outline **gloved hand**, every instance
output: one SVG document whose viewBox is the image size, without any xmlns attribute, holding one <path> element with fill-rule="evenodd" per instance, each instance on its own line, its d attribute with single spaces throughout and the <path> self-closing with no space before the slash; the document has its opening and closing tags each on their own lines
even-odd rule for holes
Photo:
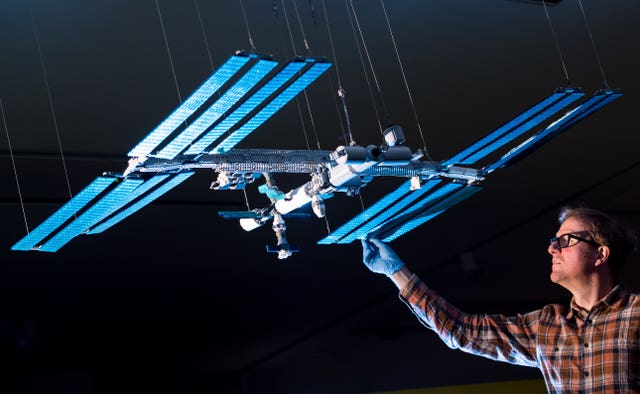
<svg viewBox="0 0 640 394">
<path fill-rule="evenodd" d="M 372 239 L 362 240 L 363 254 L 363 262 L 372 272 L 384 274 L 390 276 L 404 267 L 404 264 L 397 254 L 385 243 L 377 239 L 373 238 Z"/>
</svg>

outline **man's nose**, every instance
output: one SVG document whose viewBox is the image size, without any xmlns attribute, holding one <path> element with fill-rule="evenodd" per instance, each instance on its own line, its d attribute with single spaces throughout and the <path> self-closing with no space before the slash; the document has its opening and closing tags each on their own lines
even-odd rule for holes
<svg viewBox="0 0 640 394">
<path fill-rule="evenodd" d="M 555 242 L 550 242 L 547 250 L 549 254 L 559 253 L 561 250 L 561 248 L 559 246 L 557 241 L 553 241 Z"/>
</svg>

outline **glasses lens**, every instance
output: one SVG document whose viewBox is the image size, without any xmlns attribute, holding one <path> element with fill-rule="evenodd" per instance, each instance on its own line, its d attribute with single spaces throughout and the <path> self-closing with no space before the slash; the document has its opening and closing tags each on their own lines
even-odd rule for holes
<svg viewBox="0 0 640 394">
<path fill-rule="evenodd" d="M 571 240 L 571 235 L 569 234 L 564 234 L 558 238 L 558 243 L 560 248 L 564 248 L 568 246 Z"/>
</svg>

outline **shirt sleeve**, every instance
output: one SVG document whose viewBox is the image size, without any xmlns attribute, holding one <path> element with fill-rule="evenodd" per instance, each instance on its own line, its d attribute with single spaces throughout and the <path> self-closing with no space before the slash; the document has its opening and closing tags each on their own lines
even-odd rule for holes
<svg viewBox="0 0 640 394">
<path fill-rule="evenodd" d="M 502 315 L 468 314 L 461 311 L 441 297 L 413 275 L 408 284 L 400 291 L 400 297 L 426 327 L 436 332 L 445 344 L 453 349 L 459 349 L 465 352 L 486 357 L 497 361 L 501 361 L 524 366 L 537 367 L 536 354 L 536 333 L 541 314 L 541 310 L 536 311 L 525 314 L 508 317 Z"/>
</svg>

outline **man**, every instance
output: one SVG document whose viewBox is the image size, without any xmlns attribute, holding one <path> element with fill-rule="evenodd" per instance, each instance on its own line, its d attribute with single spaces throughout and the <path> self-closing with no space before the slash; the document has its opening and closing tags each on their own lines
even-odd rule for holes
<svg viewBox="0 0 640 394">
<path fill-rule="evenodd" d="M 391 248 L 377 239 L 363 240 L 363 261 L 371 271 L 388 275 L 400 290 L 400 296 L 427 327 L 436 332 L 449 347 L 496 360 L 541 369 L 548 392 L 613 393 L 640 393 L 640 295 L 629 293 L 617 281 L 622 265 L 635 248 L 636 238 L 631 231 L 600 211 L 586 208 L 564 208 L 559 216 L 560 227 L 555 237 L 551 238 L 548 249 L 552 262 L 551 280 L 569 290 L 573 296 L 569 305 L 552 304 L 535 311 L 514 316 L 466 314 L 445 301 L 413 274 Z"/>
</svg>

